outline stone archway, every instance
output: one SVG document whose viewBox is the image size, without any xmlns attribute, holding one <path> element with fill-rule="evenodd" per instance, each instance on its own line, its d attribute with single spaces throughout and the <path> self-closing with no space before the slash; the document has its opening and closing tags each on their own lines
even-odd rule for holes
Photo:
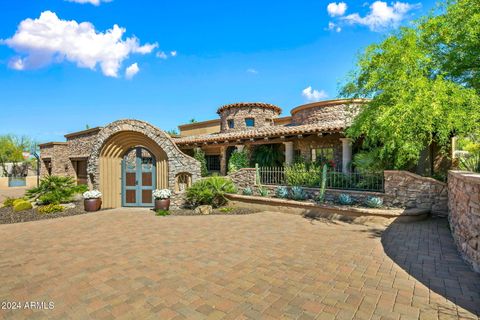
<svg viewBox="0 0 480 320">
<path fill-rule="evenodd" d="M 144 146 L 155 155 L 157 167 L 157 188 L 167 188 L 175 192 L 175 176 L 181 172 L 190 172 L 193 182 L 200 177 L 200 164 L 194 159 L 181 152 L 168 135 L 158 128 L 146 122 L 135 120 L 119 120 L 108 125 L 100 131 L 94 144 L 88 162 L 89 184 L 103 193 L 103 208 L 115 208 L 121 206 L 121 160 L 126 151 L 136 146 Z"/>
</svg>

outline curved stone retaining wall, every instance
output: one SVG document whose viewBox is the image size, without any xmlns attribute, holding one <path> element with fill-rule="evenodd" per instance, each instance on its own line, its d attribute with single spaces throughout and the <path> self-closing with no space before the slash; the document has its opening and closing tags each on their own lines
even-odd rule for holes
<svg viewBox="0 0 480 320">
<path fill-rule="evenodd" d="M 448 185 L 449 199 L 448 203 L 450 228 L 457 247 L 466 261 L 471 264 L 473 268 L 476 272 L 480 272 L 480 174 L 457 171 L 450 171 L 448 177 Z"/>
</svg>

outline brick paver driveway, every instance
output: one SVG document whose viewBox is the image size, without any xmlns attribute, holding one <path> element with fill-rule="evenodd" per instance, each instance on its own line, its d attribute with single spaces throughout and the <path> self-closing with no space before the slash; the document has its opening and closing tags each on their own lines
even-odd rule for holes
<svg viewBox="0 0 480 320">
<path fill-rule="evenodd" d="M 393 223 L 386 231 L 359 226 L 311 221 L 300 216 L 276 213 L 263 213 L 241 216 L 156 217 L 146 211 L 113 210 L 88 215 L 0 226 L 0 301 L 53 301 L 55 308 L 51 310 L 0 310 L 0 317 L 9 318 L 38 317 L 86 319 L 204 319 L 236 318 L 265 319 L 293 318 L 298 319 L 413 319 L 474 318 L 480 307 L 480 276 L 473 274 L 457 255 L 444 219 L 410 224 Z"/>
</svg>

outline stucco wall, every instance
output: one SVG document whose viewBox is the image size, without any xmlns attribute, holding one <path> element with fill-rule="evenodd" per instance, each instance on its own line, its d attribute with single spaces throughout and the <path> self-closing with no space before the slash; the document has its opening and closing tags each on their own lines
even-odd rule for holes
<svg viewBox="0 0 480 320">
<path fill-rule="evenodd" d="M 466 261 L 471 264 L 473 268 L 476 272 L 480 272 L 480 174 L 457 171 L 450 171 L 448 177 L 448 187 L 449 197 L 448 206 L 449 210 L 448 215 L 451 229 L 453 237 L 458 249 Z"/>
</svg>

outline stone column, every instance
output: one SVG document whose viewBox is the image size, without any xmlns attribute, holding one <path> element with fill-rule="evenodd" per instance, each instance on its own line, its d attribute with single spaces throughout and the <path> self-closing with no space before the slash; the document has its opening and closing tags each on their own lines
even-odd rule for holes
<svg viewBox="0 0 480 320">
<path fill-rule="evenodd" d="M 227 164 L 226 153 L 227 147 L 225 146 L 221 146 L 220 149 L 220 174 L 222 175 L 226 175 L 227 173 Z"/>
<path fill-rule="evenodd" d="M 245 146 L 243 145 L 236 145 L 236 149 L 238 152 L 242 152 L 243 151 Z"/>
<path fill-rule="evenodd" d="M 290 165 L 293 163 L 294 157 L 293 142 L 289 141 L 285 142 L 282 143 L 285 145 L 285 163 L 286 165 Z"/>
<path fill-rule="evenodd" d="M 350 168 L 349 167 L 350 162 L 351 164 L 352 156 L 352 140 L 348 138 L 339 138 L 342 142 L 342 172 L 344 173 L 348 173 Z"/>
</svg>

